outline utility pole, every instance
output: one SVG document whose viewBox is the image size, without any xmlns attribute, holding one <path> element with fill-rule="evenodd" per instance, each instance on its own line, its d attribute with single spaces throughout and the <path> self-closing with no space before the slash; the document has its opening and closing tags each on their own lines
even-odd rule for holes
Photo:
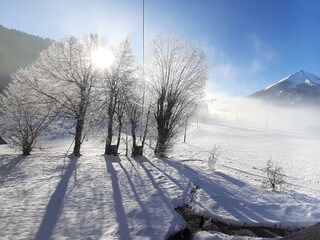
<svg viewBox="0 0 320 240">
<path fill-rule="evenodd" d="M 199 129 L 199 111 L 197 109 L 197 129 Z"/>
<path fill-rule="evenodd" d="M 266 117 L 266 134 L 268 134 L 268 114 Z"/>
<path fill-rule="evenodd" d="M 184 138 L 184 144 L 186 141 L 187 127 L 188 123 L 188 113 L 187 115 L 185 127 Z"/>
<path fill-rule="evenodd" d="M 142 105 L 141 121 L 140 134 L 140 142 L 142 139 L 142 125 L 144 113 L 145 97 L 145 61 L 145 37 L 144 28 L 145 30 L 144 21 L 144 0 L 142 0 L 142 74 L 143 88 Z"/>
</svg>

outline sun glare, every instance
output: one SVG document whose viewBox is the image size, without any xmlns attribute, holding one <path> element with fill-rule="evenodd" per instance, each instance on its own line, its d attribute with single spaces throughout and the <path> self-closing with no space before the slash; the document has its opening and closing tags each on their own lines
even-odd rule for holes
<svg viewBox="0 0 320 240">
<path fill-rule="evenodd" d="M 114 56 L 110 49 L 106 47 L 102 47 L 98 48 L 94 51 L 93 51 L 91 55 L 92 63 L 97 67 L 102 69 L 109 68 L 112 64 L 114 61 Z"/>
</svg>

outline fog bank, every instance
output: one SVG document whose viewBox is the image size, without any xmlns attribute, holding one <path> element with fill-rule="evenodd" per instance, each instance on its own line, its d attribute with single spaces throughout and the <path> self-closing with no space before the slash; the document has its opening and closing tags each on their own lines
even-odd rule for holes
<svg viewBox="0 0 320 240">
<path fill-rule="evenodd" d="M 199 121 L 211 123 L 216 122 L 224 122 L 249 127 L 263 129 L 267 131 L 273 131 L 271 130 L 311 134 L 320 134 L 320 106 L 280 106 L 269 104 L 264 102 L 246 98 L 219 97 L 219 98 L 212 100 L 207 100 L 204 109 L 201 109 L 199 113 Z"/>
</svg>

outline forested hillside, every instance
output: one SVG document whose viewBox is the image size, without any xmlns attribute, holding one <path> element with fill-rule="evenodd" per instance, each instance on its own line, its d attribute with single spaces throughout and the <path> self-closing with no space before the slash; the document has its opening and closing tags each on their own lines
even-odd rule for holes
<svg viewBox="0 0 320 240">
<path fill-rule="evenodd" d="M 52 41 L 49 39 L 45 39 L 15 30 L 5 28 L 4 26 L 0 25 L 0 91 L 9 83 L 11 74 L 21 67 L 25 67 L 33 61 L 35 60 L 41 50 L 45 49 L 49 46 Z"/>
</svg>

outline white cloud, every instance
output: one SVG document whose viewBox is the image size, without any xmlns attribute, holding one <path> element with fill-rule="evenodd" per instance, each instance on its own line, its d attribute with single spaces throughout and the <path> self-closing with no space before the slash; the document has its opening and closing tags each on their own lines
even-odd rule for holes
<svg viewBox="0 0 320 240">
<path fill-rule="evenodd" d="M 268 44 L 262 40 L 255 34 L 251 33 L 250 35 L 249 33 L 249 40 L 251 45 L 252 45 L 254 52 L 254 54 L 251 65 L 251 69 L 254 71 L 259 70 L 261 70 L 265 68 L 269 65 L 277 62 L 278 60 L 278 53 Z"/>
<path fill-rule="evenodd" d="M 265 65 L 260 61 L 257 59 L 253 59 L 249 69 L 250 69 L 251 72 L 254 73 L 258 72 L 264 69 Z"/>
</svg>

